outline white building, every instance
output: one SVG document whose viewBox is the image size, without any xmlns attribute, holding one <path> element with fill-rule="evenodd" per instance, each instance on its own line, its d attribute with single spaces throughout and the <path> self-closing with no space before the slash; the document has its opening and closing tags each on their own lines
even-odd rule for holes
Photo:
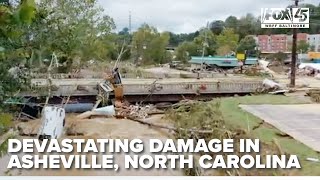
<svg viewBox="0 0 320 180">
<path fill-rule="evenodd" d="M 316 52 L 320 52 L 320 34 L 312 34 L 308 35 L 307 39 L 309 44 L 311 45 L 309 46 L 313 46 L 316 48 L 314 49 Z"/>
</svg>

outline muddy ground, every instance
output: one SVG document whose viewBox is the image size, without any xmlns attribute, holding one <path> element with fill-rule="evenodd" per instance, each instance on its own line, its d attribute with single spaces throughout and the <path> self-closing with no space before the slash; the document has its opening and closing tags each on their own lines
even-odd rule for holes
<svg viewBox="0 0 320 180">
<path fill-rule="evenodd" d="M 169 132 L 162 130 L 150 128 L 150 127 L 139 123 L 128 120 L 111 118 L 98 118 L 81 120 L 77 120 L 74 115 L 69 115 L 66 120 L 67 122 L 65 130 L 71 127 L 77 130 L 75 131 L 84 134 L 84 136 L 67 136 L 66 134 L 61 138 L 88 138 L 99 139 L 103 138 L 108 139 L 130 139 L 139 138 L 145 142 L 145 147 L 149 146 L 147 145 L 148 139 L 164 139 L 171 138 Z M 184 175 L 182 170 L 172 170 L 174 169 L 158 170 L 154 169 L 148 170 L 140 169 L 136 170 L 132 169 L 124 169 L 124 154 L 115 154 L 115 161 L 120 167 L 118 172 L 111 170 L 85 170 L 73 169 L 69 170 L 65 169 L 55 170 L 34 169 L 30 170 L 7 170 L 6 167 L 9 161 L 10 156 L 7 155 L 0 159 L 0 175 L 12 175 L 35 176 L 74 176 L 72 175 L 79 176 L 111 176 L 115 175 L 134 176 L 140 175 L 141 176 L 179 176 Z M 36 134 L 40 125 L 40 120 L 33 120 L 35 121 L 21 122 L 16 124 L 24 128 L 24 133 Z M 167 123 L 162 118 L 161 114 L 147 119 L 145 120 L 157 123 Z M 19 136 L 20 139 L 27 138 L 31 138 L 33 137 Z M 147 150 L 145 154 L 149 153 Z"/>
</svg>

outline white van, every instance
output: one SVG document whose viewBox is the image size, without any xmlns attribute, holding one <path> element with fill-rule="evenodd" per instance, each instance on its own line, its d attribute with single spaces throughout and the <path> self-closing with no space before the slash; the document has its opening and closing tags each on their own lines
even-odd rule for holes
<svg viewBox="0 0 320 180">
<path fill-rule="evenodd" d="M 60 137 L 63 133 L 64 128 L 65 124 L 65 109 L 61 107 L 57 106 L 45 106 L 42 111 L 41 119 L 42 123 L 42 124 L 39 130 L 38 137 L 39 140 L 48 139 L 56 139 Z"/>
</svg>

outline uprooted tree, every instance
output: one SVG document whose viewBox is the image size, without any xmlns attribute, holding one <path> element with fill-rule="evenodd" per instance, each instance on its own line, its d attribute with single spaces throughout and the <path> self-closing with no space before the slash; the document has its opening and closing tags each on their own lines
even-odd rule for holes
<svg viewBox="0 0 320 180">
<path fill-rule="evenodd" d="M 223 114 L 221 110 L 221 101 L 213 102 L 215 101 L 208 102 L 188 101 L 173 105 L 172 109 L 168 110 L 167 114 L 167 118 L 174 124 L 176 129 L 178 129 L 175 134 L 176 138 L 181 139 L 195 139 L 193 140 L 203 139 L 206 141 L 210 141 L 212 139 L 234 139 L 235 144 L 235 154 L 239 156 L 245 155 L 239 151 L 239 139 L 253 139 L 254 136 L 246 130 L 237 128 L 227 123 L 224 118 Z M 207 174 L 213 175 L 211 173 L 215 175 L 269 175 L 280 174 L 282 175 L 288 173 L 283 171 L 280 169 L 271 170 L 267 170 L 249 169 L 240 168 L 238 169 L 216 169 L 212 172 Z M 261 157 L 271 153 L 280 156 L 281 152 L 276 144 L 267 144 L 269 145 L 263 143 L 260 151 Z M 185 169 L 185 173 L 188 175 L 208 175 L 198 167 L 193 169 Z M 214 157 L 216 153 L 209 154 Z M 227 153 L 222 153 L 223 156 L 227 155 Z"/>
</svg>

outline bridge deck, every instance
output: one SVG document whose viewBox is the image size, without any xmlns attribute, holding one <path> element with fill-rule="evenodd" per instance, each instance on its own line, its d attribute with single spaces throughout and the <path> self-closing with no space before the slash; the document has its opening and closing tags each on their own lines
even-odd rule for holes
<svg viewBox="0 0 320 180">
<path fill-rule="evenodd" d="M 199 80 L 195 79 L 165 79 L 161 80 L 149 79 L 123 79 L 124 95 L 147 95 L 151 93 L 159 95 L 172 94 L 212 94 L 235 93 L 249 93 L 253 92 L 262 85 L 262 81 L 254 79 L 246 78 L 248 79 L 239 78 L 233 79 L 222 78 L 218 79 L 203 79 Z M 100 79 L 66 79 L 60 80 L 56 79 L 52 81 L 52 84 L 58 88 L 52 92 L 56 96 L 68 96 L 71 94 L 75 96 L 92 95 L 97 95 L 98 92 L 97 85 L 104 80 Z M 33 79 L 32 82 L 33 85 L 39 87 L 44 87 L 48 84 L 46 79 Z M 35 96 L 41 94 L 36 91 L 24 94 L 24 95 Z M 81 86 L 81 89 L 77 88 L 77 86 Z"/>
</svg>

